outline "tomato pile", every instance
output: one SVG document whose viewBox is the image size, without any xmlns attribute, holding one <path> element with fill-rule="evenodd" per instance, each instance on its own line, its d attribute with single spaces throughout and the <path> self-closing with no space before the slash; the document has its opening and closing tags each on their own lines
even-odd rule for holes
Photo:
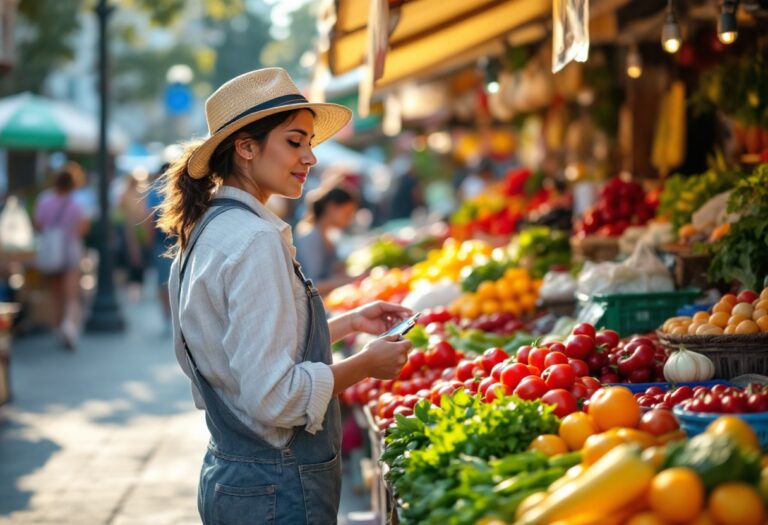
<svg viewBox="0 0 768 525">
<path fill-rule="evenodd" d="M 604 236 L 620 236 L 630 225 L 643 225 L 654 216 L 657 204 L 656 198 L 652 195 L 647 195 L 640 184 L 634 181 L 625 182 L 619 176 L 609 180 L 602 189 L 598 203 L 587 211 L 575 227 L 576 236 L 583 236 L 587 234 L 596 234 Z"/>
<path fill-rule="evenodd" d="M 641 407 L 652 408 L 660 408 L 670 410 L 673 406 L 678 405 L 685 410 L 700 413 L 757 413 L 768 412 L 768 386 L 753 384 L 744 389 L 723 384 L 718 384 L 711 387 L 685 385 L 666 391 L 658 386 L 649 387 L 643 392 L 635 394 Z"/>
</svg>

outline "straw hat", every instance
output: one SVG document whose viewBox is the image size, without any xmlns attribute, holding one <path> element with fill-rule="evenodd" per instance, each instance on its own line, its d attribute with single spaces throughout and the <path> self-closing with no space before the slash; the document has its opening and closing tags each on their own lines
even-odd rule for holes
<svg viewBox="0 0 768 525">
<path fill-rule="evenodd" d="M 307 101 L 285 70 L 281 68 L 264 68 L 241 75 L 225 83 L 208 98 L 205 105 L 209 136 L 189 158 L 188 171 L 192 178 L 204 178 L 209 172 L 209 160 L 219 144 L 234 132 L 252 122 L 276 113 L 304 108 L 309 108 L 315 113 L 313 146 L 329 138 L 350 121 L 352 114 L 351 110 L 341 105 L 326 103 L 312 103 Z"/>
</svg>

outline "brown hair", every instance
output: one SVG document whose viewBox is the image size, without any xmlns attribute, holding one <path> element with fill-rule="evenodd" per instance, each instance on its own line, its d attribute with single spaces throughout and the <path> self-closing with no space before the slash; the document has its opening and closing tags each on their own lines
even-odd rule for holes
<svg viewBox="0 0 768 525">
<path fill-rule="evenodd" d="M 165 233 L 177 238 L 176 244 L 168 250 L 167 256 L 174 256 L 186 247 L 195 224 L 205 213 L 209 207 L 213 191 L 230 177 L 240 175 L 236 173 L 233 155 L 235 138 L 244 133 L 251 137 L 261 146 L 265 143 L 270 132 L 293 116 L 298 110 L 275 113 L 247 125 L 230 134 L 216 149 L 209 161 L 209 175 L 200 179 L 193 179 L 188 172 L 189 158 L 204 141 L 202 140 L 191 142 L 185 145 L 183 154 L 172 164 L 159 180 L 163 201 L 158 207 L 159 216 L 158 227 Z"/>
</svg>

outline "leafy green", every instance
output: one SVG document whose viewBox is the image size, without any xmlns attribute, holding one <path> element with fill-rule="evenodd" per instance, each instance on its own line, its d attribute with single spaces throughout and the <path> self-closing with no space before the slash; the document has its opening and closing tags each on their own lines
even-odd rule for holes
<svg viewBox="0 0 768 525">
<path fill-rule="evenodd" d="M 453 323 L 446 323 L 446 333 L 448 336 L 448 341 L 455 349 L 460 350 L 469 355 L 479 355 L 489 348 L 494 347 L 499 347 L 505 350 L 507 354 L 511 355 L 522 345 L 530 344 L 535 338 L 531 335 L 527 333 L 519 331 L 509 335 L 505 335 L 488 332 L 479 329 L 473 328 L 463 330 Z"/>
<path fill-rule="evenodd" d="M 580 460 L 579 454 L 570 454 L 551 460 L 537 452 L 525 451 L 532 439 L 540 434 L 557 432 L 558 420 L 552 413 L 552 408 L 537 401 L 524 401 L 514 396 L 501 398 L 486 404 L 479 395 L 472 397 L 460 389 L 450 396 L 443 396 L 440 408 L 424 400 L 415 406 L 414 415 L 409 417 L 396 416 L 396 423 L 389 431 L 381 460 L 388 465 L 387 477 L 391 482 L 400 501 L 400 518 L 402 523 L 445 524 L 471 524 L 484 515 L 511 520 L 520 501 L 533 492 L 542 490 Z"/>
<path fill-rule="evenodd" d="M 545 226 L 531 226 L 521 231 L 517 237 L 512 250 L 513 254 L 512 260 L 517 263 L 528 268 L 533 278 L 541 278 L 553 266 L 569 267 L 571 258 L 569 233 L 559 230 L 554 230 Z"/>
<path fill-rule="evenodd" d="M 757 167 L 751 176 L 741 179 L 732 192 L 727 207 L 728 213 L 741 213 L 741 218 L 731 225 L 730 231 L 714 245 L 712 262 L 709 269 L 709 277 L 714 280 L 721 279 L 727 281 L 737 280 L 745 287 L 751 289 L 759 289 L 768 276 L 768 163 Z"/>
<path fill-rule="evenodd" d="M 480 284 L 485 281 L 495 281 L 501 278 L 506 270 L 514 265 L 509 261 L 503 261 L 492 259 L 486 263 L 472 268 L 468 275 L 461 280 L 461 289 L 466 292 L 475 292 Z"/>
</svg>

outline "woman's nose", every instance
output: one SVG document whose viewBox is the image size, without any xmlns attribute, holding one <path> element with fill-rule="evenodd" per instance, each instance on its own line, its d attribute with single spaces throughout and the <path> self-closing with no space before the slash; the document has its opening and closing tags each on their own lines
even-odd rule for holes
<svg viewBox="0 0 768 525">
<path fill-rule="evenodd" d="M 308 149 L 308 150 L 304 155 L 302 159 L 303 164 L 310 166 L 312 166 L 316 165 L 317 161 L 316 157 L 311 149 Z"/>
</svg>

